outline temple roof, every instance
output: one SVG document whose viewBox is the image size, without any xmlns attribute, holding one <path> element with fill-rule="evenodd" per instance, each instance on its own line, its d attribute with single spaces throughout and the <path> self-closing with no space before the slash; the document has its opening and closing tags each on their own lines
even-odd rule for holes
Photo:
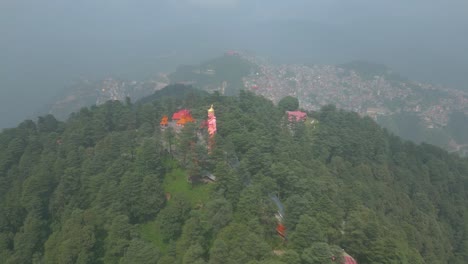
<svg viewBox="0 0 468 264">
<path fill-rule="evenodd" d="M 189 110 L 187 109 L 182 109 L 178 111 L 173 114 L 172 117 L 173 120 L 178 120 L 182 118 L 183 117 L 191 116 L 191 114 Z"/>
<path fill-rule="evenodd" d="M 300 111 L 286 111 L 288 116 L 289 121 L 304 121 L 307 117 L 307 113 Z"/>
</svg>

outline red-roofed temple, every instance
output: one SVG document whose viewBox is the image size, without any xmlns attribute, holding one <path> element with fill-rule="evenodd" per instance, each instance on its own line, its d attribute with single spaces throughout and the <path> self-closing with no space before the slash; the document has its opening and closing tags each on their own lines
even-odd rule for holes
<svg viewBox="0 0 468 264">
<path fill-rule="evenodd" d="M 288 116 L 288 120 L 291 121 L 305 121 L 307 118 L 307 113 L 300 111 L 286 111 Z"/>
<path fill-rule="evenodd" d="M 184 126 L 187 122 L 193 122 L 195 121 L 192 116 L 190 111 L 186 109 L 181 109 L 173 114 L 172 116 L 172 120 L 176 121 L 177 120 L 176 124 L 180 126 Z"/>
</svg>

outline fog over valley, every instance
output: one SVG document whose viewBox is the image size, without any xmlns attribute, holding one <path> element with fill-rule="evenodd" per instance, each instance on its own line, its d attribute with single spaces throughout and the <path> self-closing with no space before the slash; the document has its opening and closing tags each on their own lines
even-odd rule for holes
<svg viewBox="0 0 468 264">
<path fill-rule="evenodd" d="M 468 264 L 468 0 L 65 0 L 0 0 L 0 264 L 59 264 L 80 263 L 103 264 L 391 264 Z"/>
<path fill-rule="evenodd" d="M 179 64 L 193 64 L 217 56 L 230 49 L 245 50 L 279 63 L 340 64 L 355 60 L 364 60 L 386 65 L 410 79 L 439 84 L 458 89 L 468 90 L 468 33 L 468 2 L 459 0 L 440 1 L 430 0 L 403 1 L 339 0 L 296 1 L 232 0 L 168 0 L 152 1 L 146 0 L 60 1 L 0 0 L 0 128 L 16 126 L 23 118 L 32 118 L 62 91 L 80 79 L 100 79 L 110 77 L 134 80 L 145 80 L 161 72 L 172 72 Z"/>
</svg>

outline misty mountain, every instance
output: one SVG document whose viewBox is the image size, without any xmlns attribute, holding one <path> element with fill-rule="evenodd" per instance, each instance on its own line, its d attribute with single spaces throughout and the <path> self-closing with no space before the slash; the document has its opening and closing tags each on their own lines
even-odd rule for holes
<svg viewBox="0 0 468 264">
<path fill-rule="evenodd" d="M 17 1 L 0 1 L 0 31 L 4 41 L 0 42 L 0 108 L 1 116 L 0 127 L 13 126 L 26 117 L 32 118 L 35 111 L 54 98 L 64 87 L 68 87 L 81 78 L 96 80 L 112 77 L 118 79 L 144 81 L 160 71 L 171 72 L 180 64 L 193 64 L 229 49 L 250 50 L 260 55 L 272 58 L 279 63 L 341 64 L 354 60 L 364 60 L 385 64 L 413 80 L 446 85 L 458 89 L 467 89 L 467 54 L 465 50 L 468 40 L 463 33 L 468 24 L 466 12 L 467 8 L 465 1 L 454 1 L 448 4 L 433 0 L 427 1 L 396 1 L 378 2 L 366 0 L 340 1 L 313 1 L 297 0 L 289 1 L 237 0 L 211 1 L 207 0 L 155 1 L 133 1 L 123 0 L 115 2 L 86 0 L 72 3 L 55 1 L 45 4 L 29 0 Z M 15 107 L 22 101 L 22 108 Z"/>
<path fill-rule="evenodd" d="M 86 81 L 79 83 L 50 105 L 47 111 L 63 120 L 72 112 L 86 106 L 103 103 L 108 100 L 116 100 L 125 101 L 126 96 L 135 101 L 160 89 L 169 83 L 179 83 L 190 84 L 210 92 L 217 91 L 226 95 L 235 95 L 242 89 L 251 90 L 266 97 L 275 102 L 286 96 L 298 97 L 302 108 L 309 110 L 317 110 L 324 105 L 333 104 L 337 107 L 373 117 L 377 122 L 399 136 L 417 143 L 426 142 L 463 154 L 467 142 L 463 137 L 457 136 L 460 132 L 453 128 L 455 123 L 465 123 L 464 119 L 454 119 L 452 113 L 460 113 L 466 116 L 468 97 L 464 92 L 409 80 L 384 65 L 358 61 L 337 65 L 321 65 L 277 64 L 248 53 L 233 51 L 229 51 L 222 56 L 198 64 L 178 66 L 173 73 L 167 75 L 161 74 L 152 80 L 142 82 L 107 79 L 99 82 Z"/>
</svg>

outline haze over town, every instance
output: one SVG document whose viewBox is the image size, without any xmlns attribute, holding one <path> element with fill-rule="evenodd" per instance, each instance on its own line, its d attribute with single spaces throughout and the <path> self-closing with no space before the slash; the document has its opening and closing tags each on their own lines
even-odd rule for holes
<svg viewBox="0 0 468 264">
<path fill-rule="evenodd" d="M 16 126 L 23 118 L 34 116 L 37 110 L 50 101 L 61 91 L 79 78 L 99 79 L 109 77 L 132 79 L 146 79 L 161 71 L 170 71 L 180 64 L 195 63 L 220 54 L 229 49 L 247 50 L 281 63 L 337 64 L 355 60 L 364 60 L 384 64 L 411 79 L 440 84 L 453 88 L 468 90 L 468 34 L 468 2 L 460 0 L 439 1 L 431 0 L 402 1 L 338 0 L 297 1 L 233 0 L 170 0 L 152 1 L 146 0 L 62 1 L 0 0 L 0 100 L 0 128 Z"/>
</svg>

